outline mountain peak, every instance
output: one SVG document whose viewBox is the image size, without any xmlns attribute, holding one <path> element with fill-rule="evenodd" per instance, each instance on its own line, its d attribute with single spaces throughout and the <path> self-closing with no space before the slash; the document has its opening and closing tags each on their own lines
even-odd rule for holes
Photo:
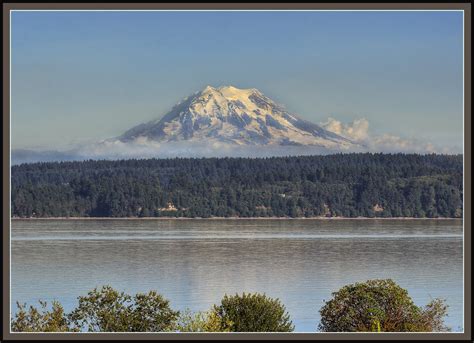
<svg viewBox="0 0 474 343">
<path fill-rule="evenodd" d="M 347 139 L 286 111 L 282 106 L 277 104 L 255 88 L 241 89 L 231 85 L 215 87 L 207 85 L 203 90 L 185 99 L 159 120 L 155 120 L 132 128 L 118 138 L 122 141 L 127 141 L 143 138 L 158 141 L 177 141 L 181 140 L 202 141 L 215 141 L 243 145 L 314 145 L 324 147 L 353 147 L 353 143 Z"/>
<path fill-rule="evenodd" d="M 216 88 L 209 85 L 208 85 L 200 92 L 202 93 L 215 92 L 216 90 Z"/>
<path fill-rule="evenodd" d="M 232 85 L 225 85 L 217 87 L 211 86 L 212 85 L 207 85 L 201 92 L 197 92 L 204 95 L 205 94 L 220 93 L 221 96 L 234 98 L 241 97 L 246 97 L 253 93 L 257 94 L 261 94 L 261 92 L 260 92 L 255 88 L 244 89 L 238 88 Z"/>
<path fill-rule="evenodd" d="M 257 89 L 253 88 L 247 89 L 243 89 L 236 87 L 232 85 L 225 85 L 217 88 L 219 91 L 230 92 L 245 92 L 254 91 Z"/>
<path fill-rule="evenodd" d="M 225 96 L 226 98 L 235 99 L 240 97 L 245 99 L 251 95 L 251 94 L 255 94 L 259 93 L 256 88 L 244 89 L 240 89 L 236 87 L 229 85 L 231 86 L 223 86 L 218 88 L 219 92 Z"/>
</svg>

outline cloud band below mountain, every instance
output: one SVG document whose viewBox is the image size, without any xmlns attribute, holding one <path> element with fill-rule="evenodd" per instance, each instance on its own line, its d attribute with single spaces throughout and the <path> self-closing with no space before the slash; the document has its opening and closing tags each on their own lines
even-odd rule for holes
<svg viewBox="0 0 474 343">
<path fill-rule="evenodd" d="M 363 147 L 346 150 L 330 149 L 317 146 L 287 146 L 275 145 L 259 146 L 255 145 L 250 146 L 230 144 L 211 140 L 191 143 L 186 141 L 166 142 L 158 142 L 141 136 L 133 141 L 125 142 L 115 139 L 104 140 L 99 142 L 80 145 L 66 151 L 48 151 L 12 150 L 12 164 L 28 163 L 42 161 L 63 161 L 97 159 L 161 158 L 188 157 L 259 157 L 328 154 L 342 152 L 373 152 L 396 153 L 441 153 L 448 154 L 459 153 L 456 149 L 448 148 L 440 148 L 429 142 L 425 142 L 417 139 L 409 139 L 389 134 L 371 135 L 369 131 L 370 126 L 368 120 L 364 118 L 354 120 L 350 123 L 345 123 L 330 117 L 324 122 L 320 123 L 321 127 L 358 143 Z"/>
</svg>

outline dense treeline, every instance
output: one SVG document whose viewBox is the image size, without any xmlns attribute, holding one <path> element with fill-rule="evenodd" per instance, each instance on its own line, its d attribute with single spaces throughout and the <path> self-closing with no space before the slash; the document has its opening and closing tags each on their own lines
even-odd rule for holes
<svg viewBox="0 0 474 343">
<path fill-rule="evenodd" d="M 132 217 L 165 216 L 188 217 L 273 217 L 343 216 L 348 217 L 462 217 L 463 177 L 463 155 L 373 154 L 357 154 L 353 153 L 322 156 L 278 157 L 253 159 L 249 158 L 209 158 L 195 159 L 189 158 L 105 161 L 62 162 L 25 164 L 11 167 L 12 215 L 16 217 Z"/>
</svg>

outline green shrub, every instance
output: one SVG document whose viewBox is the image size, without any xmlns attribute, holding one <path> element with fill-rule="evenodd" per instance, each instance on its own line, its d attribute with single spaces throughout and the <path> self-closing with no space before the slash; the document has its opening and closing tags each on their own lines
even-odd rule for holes
<svg viewBox="0 0 474 343">
<path fill-rule="evenodd" d="M 214 310 L 210 310 L 205 312 L 199 312 L 193 313 L 188 310 L 180 314 L 176 327 L 174 331 L 183 332 L 229 332 L 232 324 L 230 321 L 226 322 L 223 326 L 220 318 Z"/>
<path fill-rule="evenodd" d="M 447 312 L 447 306 L 441 299 L 435 299 L 424 308 L 417 307 L 408 295 L 407 291 L 399 286 L 393 280 L 387 279 L 385 280 L 370 280 L 366 282 L 347 285 L 332 294 L 333 298 L 325 303 L 320 311 L 321 321 L 318 328 L 324 332 L 346 332 L 369 331 L 394 332 L 418 332 L 449 331 L 443 320 Z"/>
<path fill-rule="evenodd" d="M 178 317 L 179 313 L 170 309 L 169 302 L 153 290 L 146 294 L 142 293 L 138 293 L 133 297 L 122 292 L 119 292 L 109 286 L 105 286 L 98 290 L 97 288 L 89 292 L 87 296 L 79 297 L 79 306 L 68 317 L 75 326 L 90 332 L 151 332 L 168 331 L 173 328 Z"/>
<path fill-rule="evenodd" d="M 18 310 L 11 322 L 11 330 L 14 332 L 59 332 L 78 331 L 78 330 L 70 327 L 68 320 L 63 308 L 59 302 L 53 301 L 51 310 L 47 310 L 47 303 L 43 301 L 39 301 L 40 305 L 40 310 L 33 306 L 30 306 L 28 310 L 26 310 L 26 304 L 21 304 L 17 302 Z"/>
<path fill-rule="evenodd" d="M 11 327 L 13 332 L 66 332 L 70 331 L 109 332 L 278 332 L 292 332 L 294 328 L 289 316 L 279 299 L 273 299 L 258 293 L 229 296 L 225 294 L 220 305 L 214 305 L 209 311 L 193 313 L 188 310 L 181 314 L 171 309 L 168 301 L 155 291 L 137 293 L 134 297 L 104 285 L 101 289 L 94 289 L 85 296 L 79 297 L 79 305 L 69 315 L 65 314 L 62 306 L 54 300 L 50 311 L 46 302 L 40 301 L 40 309 L 30 306 L 28 310 L 25 304 L 16 303 L 19 309 L 12 320 Z M 444 324 L 444 318 L 447 313 L 447 306 L 442 299 L 434 299 L 423 308 L 415 305 L 406 290 L 397 285 L 393 280 L 386 280 L 370 280 L 366 282 L 347 285 L 333 293 L 333 297 L 320 309 L 321 319 L 319 329 L 324 332 L 348 332 L 363 331 L 386 332 L 425 332 L 450 331 Z"/>
<path fill-rule="evenodd" d="M 244 293 L 241 295 L 229 296 L 225 295 L 219 306 L 214 305 L 213 309 L 220 321 L 221 328 L 234 332 L 292 332 L 294 328 L 289 315 L 286 311 L 284 306 L 280 303 L 279 299 L 273 299 L 268 297 L 264 294 L 248 294 Z"/>
</svg>

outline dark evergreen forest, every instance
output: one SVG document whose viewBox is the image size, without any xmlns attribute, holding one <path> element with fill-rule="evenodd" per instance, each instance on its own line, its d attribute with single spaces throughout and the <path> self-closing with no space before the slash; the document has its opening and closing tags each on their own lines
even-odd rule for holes
<svg viewBox="0 0 474 343">
<path fill-rule="evenodd" d="M 132 160 L 31 163 L 11 167 L 12 217 L 206 217 L 312 217 L 316 216 L 373 217 L 463 217 L 463 155 L 373 154 L 368 153 L 354 154 L 315 156 L 257 158 L 191 158 Z"/>
</svg>

